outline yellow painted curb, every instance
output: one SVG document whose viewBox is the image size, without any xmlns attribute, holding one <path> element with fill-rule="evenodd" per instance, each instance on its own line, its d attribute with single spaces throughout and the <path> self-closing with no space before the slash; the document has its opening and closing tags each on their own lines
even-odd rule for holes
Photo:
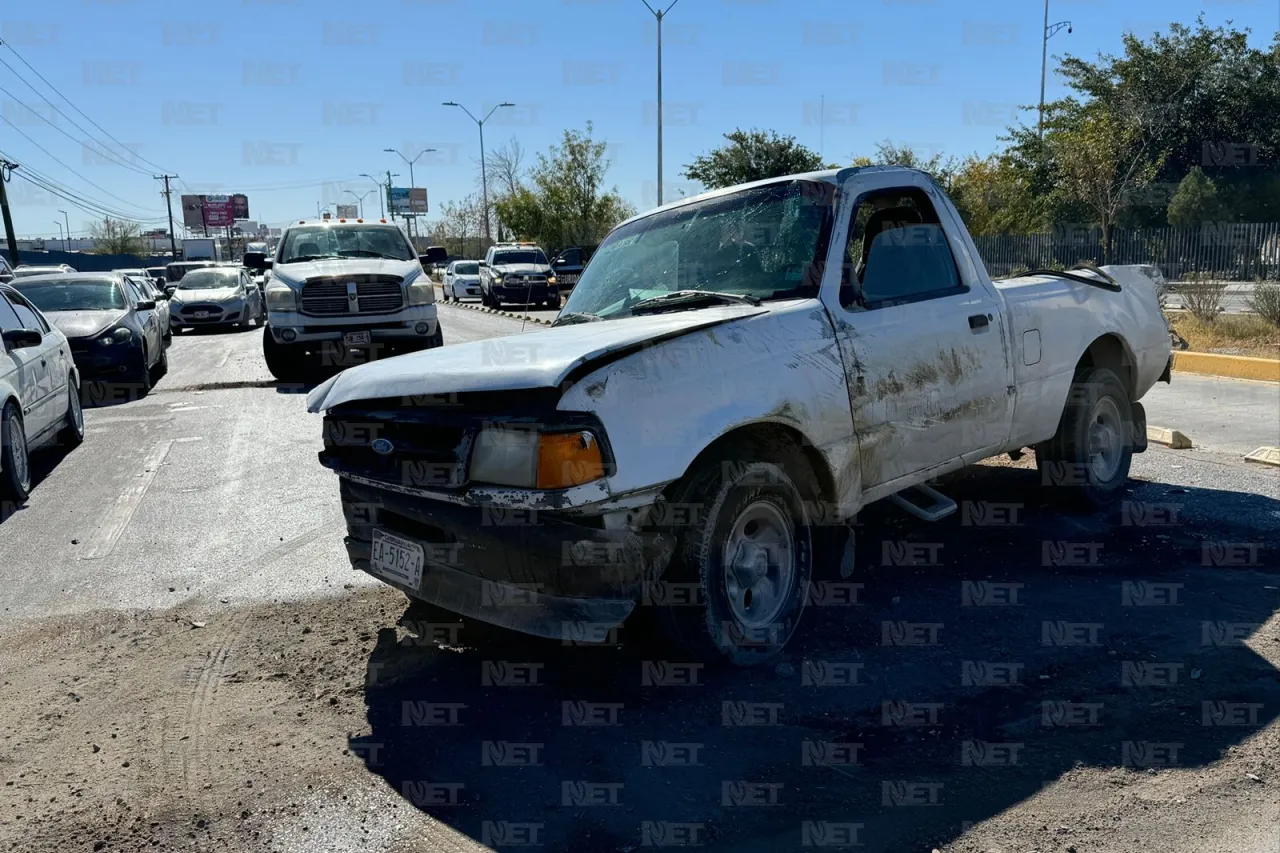
<svg viewBox="0 0 1280 853">
<path fill-rule="evenodd" d="M 1245 461 L 1280 467 L 1280 447 L 1268 446 L 1263 446 L 1248 454 L 1244 457 Z"/>
<path fill-rule="evenodd" d="M 1219 376 L 1223 377 L 1280 382 L 1280 359 L 1269 359 L 1184 351 L 1173 351 L 1173 367 L 1175 371 Z"/>
<path fill-rule="evenodd" d="M 1161 427 L 1147 426 L 1147 437 L 1149 442 L 1166 446 L 1172 449 L 1191 449 L 1193 445 L 1189 437 L 1179 431 Z"/>
</svg>

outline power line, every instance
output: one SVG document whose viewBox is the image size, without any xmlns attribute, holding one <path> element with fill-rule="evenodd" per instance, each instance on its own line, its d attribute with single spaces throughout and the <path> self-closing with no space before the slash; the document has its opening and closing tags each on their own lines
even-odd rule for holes
<svg viewBox="0 0 1280 853">
<path fill-rule="evenodd" d="M 88 142 L 94 142 L 101 150 L 101 155 L 116 165 L 120 165 L 142 174 L 148 174 L 146 171 L 124 161 L 100 143 L 90 137 L 87 141 L 75 137 L 46 117 L 20 101 L 17 96 L 0 86 L 0 92 L 12 98 L 33 114 L 62 134 L 73 141 L 86 147 Z M 56 106 L 42 97 L 43 102 L 47 104 L 58 114 L 65 118 L 78 129 L 85 133 L 83 128 L 72 119 L 60 111 Z M 39 95 L 39 92 L 26 81 L 19 77 L 25 84 Z M 12 68 L 0 58 L 0 65 Z"/>
<path fill-rule="evenodd" d="M 37 173 L 33 173 L 29 170 L 23 169 L 12 173 L 24 181 L 64 200 L 86 213 L 133 222 L 142 220 L 138 217 L 103 206 L 98 203 L 78 195 L 71 190 L 56 183 Z"/>
<path fill-rule="evenodd" d="M 83 176 L 51 153 L 1 114 L 0 121 L 3 121 L 11 127 L 20 135 L 55 162 L 59 164 L 71 174 L 78 177 L 87 184 L 99 190 L 129 206 L 133 206 L 133 203 L 114 194 Z"/>
<path fill-rule="evenodd" d="M 0 45 L 8 48 L 11 53 L 38 78 L 67 104 L 87 121 L 124 150 L 129 151 L 127 147 L 76 106 L 67 97 L 32 66 L 8 42 L 0 41 Z M 140 161 L 163 172 L 163 168 L 141 157 L 137 157 Z"/>
</svg>

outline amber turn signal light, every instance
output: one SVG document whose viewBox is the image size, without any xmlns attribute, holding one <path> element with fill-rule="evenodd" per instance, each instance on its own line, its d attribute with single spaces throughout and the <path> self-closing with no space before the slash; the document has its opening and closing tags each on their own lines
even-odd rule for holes
<svg viewBox="0 0 1280 853">
<path fill-rule="evenodd" d="M 562 489 L 599 479 L 605 476 L 602 454 L 596 437 L 589 431 L 543 434 L 539 441 L 537 475 L 537 489 Z"/>
</svg>

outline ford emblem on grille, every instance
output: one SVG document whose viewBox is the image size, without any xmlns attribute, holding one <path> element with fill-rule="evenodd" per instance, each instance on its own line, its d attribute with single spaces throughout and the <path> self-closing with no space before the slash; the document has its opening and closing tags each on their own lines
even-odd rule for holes
<svg viewBox="0 0 1280 853">
<path fill-rule="evenodd" d="M 371 448 L 377 453 L 384 456 L 389 454 L 393 451 L 394 447 L 393 443 L 389 440 L 384 438 L 375 439 L 371 444 Z"/>
</svg>

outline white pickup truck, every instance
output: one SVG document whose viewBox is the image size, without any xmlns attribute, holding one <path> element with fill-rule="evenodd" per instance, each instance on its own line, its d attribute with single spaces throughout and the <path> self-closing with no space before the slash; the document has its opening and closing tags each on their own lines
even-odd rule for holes
<svg viewBox="0 0 1280 853">
<path fill-rule="evenodd" d="M 796 631 L 813 580 L 837 575 L 853 515 L 866 503 L 890 496 L 917 515 L 937 519 L 955 506 L 925 482 L 985 458 L 1033 447 L 1043 480 L 1056 493 L 1090 507 L 1114 501 L 1128 476 L 1131 454 L 1146 448 L 1145 414 L 1138 400 L 1159 380 L 1169 381 L 1170 339 L 1151 280 L 1130 266 L 1035 274 L 992 282 L 952 203 L 926 174 L 894 166 L 809 173 L 720 190 L 665 206 L 623 223 L 601 244 L 551 330 L 439 349 L 347 370 L 313 390 L 309 410 L 325 413 L 323 464 L 338 473 L 353 566 L 454 613 L 549 638 L 604 636 L 640 608 L 652 611 L 664 637 L 689 657 L 752 664 L 777 653 Z"/>
</svg>

